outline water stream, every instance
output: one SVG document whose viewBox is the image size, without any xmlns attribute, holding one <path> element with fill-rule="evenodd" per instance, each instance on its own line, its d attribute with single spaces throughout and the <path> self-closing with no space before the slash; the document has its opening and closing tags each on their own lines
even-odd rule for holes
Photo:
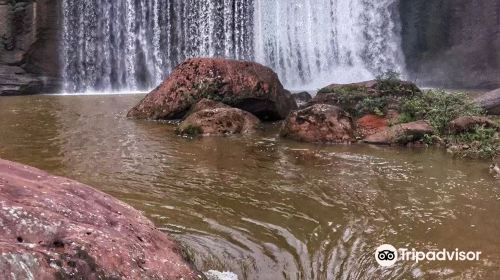
<svg viewBox="0 0 500 280">
<path fill-rule="evenodd" d="M 124 114 L 144 95 L 56 96 L 3 97 L 0 104 L 0 157 L 27 164 L 92 185 L 142 210 L 159 228 L 174 237 L 187 247 L 200 270 L 230 271 L 245 279 L 498 279 L 500 264 L 499 220 L 495 213 L 500 213 L 500 184 L 489 175 L 487 162 L 454 159 L 441 150 L 429 149 L 402 149 L 361 145 L 329 146 L 302 144 L 278 138 L 276 124 L 267 124 L 265 132 L 251 137 L 188 139 L 174 135 L 175 126 L 164 123 L 127 120 Z M 390 269 L 381 269 L 373 258 L 374 248 L 384 243 L 421 250 L 441 249 L 482 251 L 482 259 L 476 262 L 402 262 Z"/>
</svg>

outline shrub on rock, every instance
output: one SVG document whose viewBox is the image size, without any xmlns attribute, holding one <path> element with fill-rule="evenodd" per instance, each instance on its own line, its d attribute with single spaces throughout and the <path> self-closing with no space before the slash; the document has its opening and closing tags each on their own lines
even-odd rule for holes
<svg viewBox="0 0 500 280">
<path fill-rule="evenodd" d="M 385 115 L 388 111 L 393 110 L 399 111 L 401 104 L 405 100 L 421 93 L 418 87 L 414 83 L 403 81 L 393 78 L 381 78 L 376 80 L 350 84 L 333 84 L 320 90 L 310 103 L 316 104 L 327 104 L 339 106 L 347 111 L 356 118 L 367 114 L 375 114 L 381 116 Z"/>
<path fill-rule="evenodd" d="M 172 73 L 163 83 L 150 93 L 136 106 L 129 111 L 128 116 L 139 119 L 178 119 L 184 117 L 193 105 L 203 98 L 211 99 L 249 112 L 263 120 L 278 120 L 286 118 L 289 112 L 298 107 L 290 93 L 284 89 L 276 73 L 269 68 L 254 62 L 239 61 L 226 59 L 206 58 L 194 58 L 188 60 L 176 67 Z"/>
<path fill-rule="evenodd" d="M 349 143 L 353 141 L 354 137 L 354 131 L 351 116 L 342 109 L 336 106 L 325 104 L 317 104 L 291 113 L 284 122 L 281 129 L 280 134 L 283 137 L 305 142 L 336 143 Z"/>
</svg>

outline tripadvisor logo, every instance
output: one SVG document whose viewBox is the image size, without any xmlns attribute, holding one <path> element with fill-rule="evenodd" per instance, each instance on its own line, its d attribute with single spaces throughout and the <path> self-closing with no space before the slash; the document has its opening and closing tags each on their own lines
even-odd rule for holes
<svg viewBox="0 0 500 280">
<path fill-rule="evenodd" d="M 404 248 L 397 249 L 393 246 L 389 244 L 385 244 L 378 247 L 375 252 L 375 259 L 380 266 L 387 267 L 393 266 L 398 261 L 411 261 L 417 263 L 424 261 L 478 261 L 482 252 L 478 251 L 461 251 L 457 249 L 451 251 L 444 249 L 425 252 L 412 249 L 411 250 Z"/>
</svg>

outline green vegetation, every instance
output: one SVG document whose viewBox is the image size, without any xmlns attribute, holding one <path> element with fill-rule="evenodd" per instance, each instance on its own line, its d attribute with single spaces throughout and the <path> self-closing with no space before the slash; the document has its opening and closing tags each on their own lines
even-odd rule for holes
<svg viewBox="0 0 500 280">
<path fill-rule="evenodd" d="M 500 155 L 500 137 L 498 131 L 493 128 L 486 128 L 479 126 L 470 132 L 453 135 L 448 136 L 448 143 L 454 146 L 454 148 L 450 150 L 455 154 L 461 157 L 472 158 L 491 158 Z"/>
<path fill-rule="evenodd" d="M 444 134 L 450 121 L 462 116 L 477 116 L 484 115 L 484 111 L 470 100 L 464 93 L 454 94 L 449 94 L 441 90 L 429 90 L 420 95 L 416 95 L 405 101 L 401 107 L 401 113 L 399 122 L 402 123 L 425 119 L 435 128 L 438 133 Z"/>
<path fill-rule="evenodd" d="M 402 97 L 413 96 L 417 93 L 421 93 L 417 86 L 412 83 L 405 82 L 400 79 L 400 75 L 397 71 L 389 70 L 378 76 L 377 75 L 376 82 L 377 82 L 375 88 L 379 93 L 380 95 L 385 96 L 387 95 L 397 97 Z"/>
<path fill-rule="evenodd" d="M 357 103 L 355 109 L 357 113 L 362 115 L 367 114 L 374 114 L 378 116 L 383 116 L 387 113 L 386 110 L 388 106 L 389 102 L 389 98 L 386 96 L 382 96 L 378 97 L 367 97 Z"/>
<path fill-rule="evenodd" d="M 451 121 L 459 117 L 466 116 L 480 116 L 486 114 L 483 110 L 470 100 L 467 95 L 463 93 L 455 94 L 450 94 L 440 90 L 429 90 L 418 96 L 414 96 L 403 103 L 401 107 L 401 114 L 399 118 L 399 123 L 405 123 L 425 119 L 433 126 L 436 132 L 435 137 L 429 136 L 424 137 L 424 142 L 428 144 L 432 144 L 436 142 L 436 137 L 442 138 L 453 153 L 461 157 L 476 158 L 491 158 L 500 154 L 500 143 L 498 131 L 493 128 L 486 128 L 482 126 L 476 126 L 472 131 L 456 134 L 448 134 L 448 126 Z"/>
</svg>

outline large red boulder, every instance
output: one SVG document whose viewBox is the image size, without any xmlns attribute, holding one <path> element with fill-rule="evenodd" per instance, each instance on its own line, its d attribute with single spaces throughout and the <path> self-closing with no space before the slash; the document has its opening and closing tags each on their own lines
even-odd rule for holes
<svg viewBox="0 0 500 280">
<path fill-rule="evenodd" d="M 128 116 L 139 119 L 175 119 L 182 118 L 196 102 L 206 97 L 249 112 L 264 120 L 277 120 L 286 118 L 289 112 L 297 108 L 295 101 L 289 92 L 284 89 L 276 73 L 269 68 L 254 62 L 250 62 L 215 58 L 194 58 L 186 61 L 178 66 L 162 84 L 150 93 L 136 106 L 129 111 Z"/>
<path fill-rule="evenodd" d="M 0 159 L 0 274 L 2 279 L 131 279 L 204 279 L 203 275 L 195 271 L 182 257 L 179 248 L 138 211 L 112 197 L 80 183 L 67 179 L 50 175 L 37 169 Z"/>
<path fill-rule="evenodd" d="M 330 143 L 351 143 L 354 139 L 354 131 L 351 117 L 342 109 L 336 106 L 325 104 L 318 104 L 293 112 L 289 116 L 284 122 L 280 132 L 281 136 L 287 138 L 305 142 Z"/>
</svg>

